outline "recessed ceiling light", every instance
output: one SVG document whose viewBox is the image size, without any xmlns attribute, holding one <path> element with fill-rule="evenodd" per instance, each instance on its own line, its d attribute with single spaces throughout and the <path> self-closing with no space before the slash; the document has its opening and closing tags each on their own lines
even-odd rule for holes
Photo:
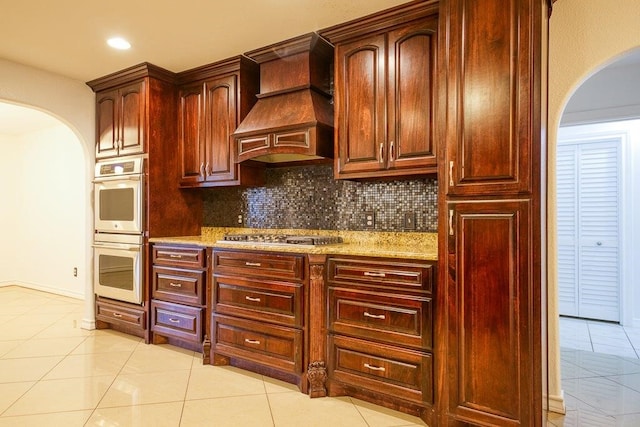
<svg viewBox="0 0 640 427">
<path fill-rule="evenodd" d="M 107 40 L 108 45 L 116 49 L 122 50 L 126 50 L 130 48 L 132 46 L 131 45 L 128 41 L 124 39 L 119 37 L 114 37 L 116 38 L 111 38 Z"/>
</svg>

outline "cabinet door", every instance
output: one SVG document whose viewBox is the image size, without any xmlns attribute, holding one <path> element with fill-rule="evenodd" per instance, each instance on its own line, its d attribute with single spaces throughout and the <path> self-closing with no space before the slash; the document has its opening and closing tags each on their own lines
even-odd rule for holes
<svg viewBox="0 0 640 427">
<path fill-rule="evenodd" d="M 531 226 L 532 204 L 529 200 L 507 200 L 458 203 L 449 203 L 450 222 L 447 226 L 449 238 L 447 245 L 449 275 L 446 291 L 447 352 L 448 412 L 454 419 L 486 425 L 538 425 L 541 416 L 540 309 L 540 282 L 533 277 L 536 263 Z"/>
<path fill-rule="evenodd" d="M 144 133 L 145 115 L 145 85 L 143 80 L 124 87 L 119 89 L 118 125 L 119 144 L 120 142 L 119 155 L 126 155 L 144 153 L 145 137 Z"/>
<path fill-rule="evenodd" d="M 425 172 L 427 167 L 435 172 L 436 162 L 436 148 L 434 134 L 434 101 L 436 62 L 436 39 L 437 19 L 432 19 L 396 29 L 388 34 L 388 55 L 389 59 L 388 76 L 388 138 L 389 142 L 388 155 L 388 169 L 416 169 L 416 173 Z"/>
<path fill-rule="evenodd" d="M 384 169 L 387 155 L 385 109 L 385 75 L 386 61 L 385 34 L 379 34 L 352 42 L 338 45 L 336 49 L 336 71 L 335 114 L 338 118 L 336 144 L 337 157 L 335 170 L 337 178 Z"/>
<path fill-rule="evenodd" d="M 235 144 L 232 135 L 237 126 L 236 89 L 238 78 L 234 75 L 205 82 L 205 145 L 206 149 L 205 172 L 207 181 L 227 181 L 236 179 L 236 152 L 233 148 Z"/>
<path fill-rule="evenodd" d="M 179 93 L 179 138 L 181 157 L 181 185 L 187 185 L 200 182 L 204 179 L 204 151 L 202 123 L 203 84 L 196 84 L 191 86 L 183 87 Z"/>
<path fill-rule="evenodd" d="M 532 163 L 540 154 L 532 150 L 540 146 L 540 108 L 531 108 L 540 103 L 540 73 L 535 73 L 533 67 L 541 64 L 540 49 L 533 48 L 532 27 L 535 5 L 540 13 L 542 1 L 520 0 L 450 0 L 447 5 L 450 9 L 440 14 L 447 19 L 448 34 L 445 42 L 447 86 L 449 93 L 447 97 L 446 132 L 447 145 L 446 190 L 449 195 L 472 195 L 506 193 L 524 193 L 532 191 Z"/>
<path fill-rule="evenodd" d="M 96 159 L 114 156 L 118 155 L 118 144 L 117 125 L 116 123 L 117 117 L 118 89 L 96 93 Z"/>
</svg>

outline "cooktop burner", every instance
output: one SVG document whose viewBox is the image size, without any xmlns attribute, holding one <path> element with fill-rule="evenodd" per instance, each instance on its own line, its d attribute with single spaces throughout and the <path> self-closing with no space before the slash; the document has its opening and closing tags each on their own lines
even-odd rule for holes
<svg viewBox="0 0 640 427">
<path fill-rule="evenodd" d="M 313 246 L 333 244 L 342 243 L 342 238 L 337 236 L 315 236 L 297 235 L 275 234 L 228 234 L 223 237 L 224 242 L 240 242 L 253 243 L 276 244 L 299 245 L 306 245 Z"/>
</svg>

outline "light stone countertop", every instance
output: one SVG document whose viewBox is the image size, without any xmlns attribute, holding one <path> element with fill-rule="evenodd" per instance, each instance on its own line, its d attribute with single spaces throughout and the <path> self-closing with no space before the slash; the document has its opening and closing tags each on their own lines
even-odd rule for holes
<svg viewBox="0 0 640 427">
<path fill-rule="evenodd" d="M 437 249 L 437 233 L 411 232 L 387 232 L 316 230 L 286 229 L 262 229 L 219 227 L 202 227 L 200 236 L 162 237 L 150 238 L 149 241 L 155 243 L 167 243 L 186 244 L 206 247 L 240 249 L 295 253 L 345 255 L 397 258 L 436 261 L 438 256 Z M 241 234 L 279 234 L 339 236 L 343 238 L 343 243 L 339 244 L 316 246 L 306 246 L 267 244 L 256 244 L 249 242 L 222 242 L 222 237 L 226 234 Z"/>
</svg>

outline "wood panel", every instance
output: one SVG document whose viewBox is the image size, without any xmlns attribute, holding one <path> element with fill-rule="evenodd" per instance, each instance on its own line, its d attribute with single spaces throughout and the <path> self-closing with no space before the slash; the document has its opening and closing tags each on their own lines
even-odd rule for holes
<svg viewBox="0 0 640 427">
<path fill-rule="evenodd" d="M 201 117 L 203 98 L 203 88 L 202 84 L 198 84 L 182 88 L 179 93 L 179 140 L 181 155 L 181 183 L 190 182 L 198 182 L 204 179 L 204 150 L 203 131 L 201 128 Z"/>
<path fill-rule="evenodd" d="M 237 117 L 236 94 L 237 76 L 233 75 L 205 82 L 206 97 L 205 136 L 206 143 L 205 172 L 207 181 L 232 180 L 236 179 L 236 153 L 234 141 L 232 134 L 237 126 Z"/>
</svg>

